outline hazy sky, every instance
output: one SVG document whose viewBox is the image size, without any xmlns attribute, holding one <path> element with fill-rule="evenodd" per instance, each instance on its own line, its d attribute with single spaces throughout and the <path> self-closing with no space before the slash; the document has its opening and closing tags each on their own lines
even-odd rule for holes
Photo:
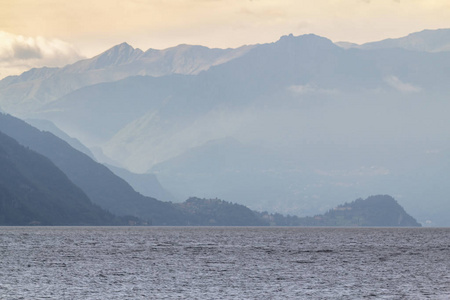
<svg viewBox="0 0 450 300">
<path fill-rule="evenodd" d="M 280 36 L 291 33 L 297 35 L 312 33 L 327 37 L 334 41 L 348 41 L 360 43 L 392 37 L 398 37 L 425 29 L 450 28 L 450 0 L 241 0 L 67 0 L 0 0 L 0 78 L 15 73 L 32 66 L 56 66 L 77 60 L 82 56 L 92 56 L 114 45 L 125 41 L 134 46 L 146 50 L 150 48 L 162 49 L 182 43 L 203 45 L 222 48 L 239 46 L 245 44 L 263 43 L 276 41 Z"/>
</svg>

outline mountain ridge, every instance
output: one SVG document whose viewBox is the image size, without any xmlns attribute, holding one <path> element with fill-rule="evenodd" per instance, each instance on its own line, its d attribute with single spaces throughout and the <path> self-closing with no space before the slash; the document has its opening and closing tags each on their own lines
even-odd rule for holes
<svg viewBox="0 0 450 300">
<path fill-rule="evenodd" d="M 2 132 L 0 127 L 0 225 L 124 225 L 124 221 L 103 210 L 98 206 L 93 205 L 89 198 L 76 186 L 47 158 L 22 146 L 16 141 Z"/>
<path fill-rule="evenodd" d="M 421 227 L 421 224 L 417 222 L 414 218 L 405 211 L 394 198 L 388 195 L 374 195 L 365 199 L 359 198 L 349 203 L 339 205 L 321 215 L 316 215 L 312 217 L 283 216 L 279 214 L 258 213 L 262 218 L 273 224 L 287 226 L 306 226 L 355 227 Z"/>
<path fill-rule="evenodd" d="M 355 48 L 368 50 L 390 48 L 402 48 L 408 50 L 414 51 L 437 52 L 450 51 L 450 29 L 443 28 L 432 30 L 426 29 L 422 31 L 411 33 L 406 36 L 398 38 L 391 38 L 378 41 L 361 44 L 357 44 L 346 42 L 337 42 L 336 44 L 345 48 Z"/>
<path fill-rule="evenodd" d="M 246 53 L 254 46 L 243 46 L 238 48 L 218 49 L 201 46 L 181 45 L 161 50 L 150 49 L 145 52 L 134 48 L 125 42 L 111 48 L 91 58 L 85 59 L 60 68 L 45 68 L 33 69 L 18 75 L 7 77 L 0 81 L 0 102 L 7 112 L 25 117 L 25 115 L 43 104 L 51 102 L 57 98 L 83 87 L 95 84 L 120 80 L 132 76 L 142 75 L 159 77 L 170 74 L 196 74 L 214 65 L 224 63 Z M 25 104 L 30 108 L 26 110 L 20 109 L 20 103 Z"/>
</svg>

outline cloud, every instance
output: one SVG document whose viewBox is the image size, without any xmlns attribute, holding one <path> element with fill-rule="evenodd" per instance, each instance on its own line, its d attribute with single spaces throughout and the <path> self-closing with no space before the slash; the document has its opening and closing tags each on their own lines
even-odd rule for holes
<svg viewBox="0 0 450 300">
<path fill-rule="evenodd" d="M 408 83 L 403 82 L 397 77 L 392 75 L 385 78 L 384 79 L 385 82 L 392 87 L 397 90 L 403 93 L 413 93 L 420 92 L 421 88 Z"/>
<path fill-rule="evenodd" d="M 307 85 L 292 85 L 288 87 L 288 90 L 293 93 L 298 95 L 313 94 L 321 94 L 334 95 L 339 93 L 339 91 L 335 89 L 325 89 L 319 88 L 314 85 L 310 84 L 305 84 Z"/>
<path fill-rule="evenodd" d="M 15 75 L 35 67 L 59 67 L 76 61 L 83 58 L 75 47 L 68 43 L 57 39 L 47 39 L 43 37 L 27 37 L 0 31 L 0 78 L 10 75 Z"/>
</svg>

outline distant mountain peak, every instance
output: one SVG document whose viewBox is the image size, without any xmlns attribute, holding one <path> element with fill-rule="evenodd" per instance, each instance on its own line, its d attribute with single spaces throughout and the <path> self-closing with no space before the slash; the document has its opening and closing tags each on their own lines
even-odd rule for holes
<svg viewBox="0 0 450 300">
<path fill-rule="evenodd" d="M 280 40 L 284 40 L 296 38 L 295 37 L 291 32 L 290 34 L 281 36 Z"/>
<path fill-rule="evenodd" d="M 282 46 L 288 46 L 314 48 L 334 48 L 336 47 L 330 39 L 313 34 L 306 34 L 298 36 L 294 36 L 291 32 L 291 34 L 282 36 L 275 44 Z"/>
<path fill-rule="evenodd" d="M 131 45 L 126 42 L 122 42 L 122 43 L 117 45 L 111 48 L 130 48 L 134 50 L 134 49 Z"/>
<path fill-rule="evenodd" d="M 133 61 L 139 58 L 143 53 L 143 51 L 137 48 L 136 49 L 129 45 L 128 43 L 124 42 L 113 47 L 93 58 L 93 64 L 92 66 L 96 69 L 119 65 Z"/>
<path fill-rule="evenodd" d="M 279 41 L 284 40 L 320 40 L 329 41 L 329 39 L 325 37 L 320 36 L 312 33 L 304 34 L 296 36 L 291 33 L 290 34 L 281 36 L 279 40 Z"/>
</svg>

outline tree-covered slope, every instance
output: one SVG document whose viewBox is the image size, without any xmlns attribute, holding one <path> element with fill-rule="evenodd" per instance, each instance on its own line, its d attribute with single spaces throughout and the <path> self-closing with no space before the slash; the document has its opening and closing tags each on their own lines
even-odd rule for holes
<svg viewBox="0 0 450 300">
<path fill-rule="evenodd" d="M 260 216 L 269 222 L 273 225 L 284 226 L 362 226 L 385 227 L 420 227 L 421 225 L 401 207 L 395 199 L 388 195 L 371 196 L 364 200 L 358 199 L 352 202 L 340 205 L 322 215 L 317 215 L 313 217 L 304 217 L 300 218 L 295 216 L 285 216 L 278 214 L 261 213 Z"/>
<path fill-rule="evenodd" d="M 117 225 L 121 224 L 121 220 L 92 203 L 82 190 L 72 183 L 63 172 L 58 169 L 50 160 L 43 156 L 18 144 L 15 140 L 0 132 L 0 225 Z"/>
<path fill-rule="evenodd" d="M 173 204 L 175 207 L 184 213 L 189 221 L 187 225 L 202 226 L 258 226 L 269 225 L 269 223 L 261 218 L 246 206 L 217 199 L 203 199 L 192 197 L 182 203 Z"/>
<path fill-rule="evenodd" d="M 334 226 L 420 226 L 420 224 L 401 207 L 395 199 L 387 195 L 369 196 L 366 200 L 358 199 L 352 202 L 341 205 L 323 215 L 322 219 L 325 225 Z"/>
</svg>

